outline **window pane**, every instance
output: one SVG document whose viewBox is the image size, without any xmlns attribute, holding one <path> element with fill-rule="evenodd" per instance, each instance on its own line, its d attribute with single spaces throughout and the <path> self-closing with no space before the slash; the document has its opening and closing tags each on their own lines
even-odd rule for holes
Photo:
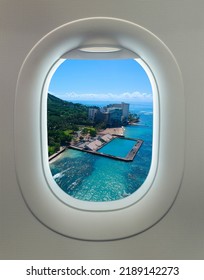
<svg viewBox="0 0 204 280">
<path fill-rule="evenodd" d="M 52 77 L 49 88 L 48 101 L 48 147 L 50 159 L 50 167 L 54 180 L 65 193 L 77 199 L 89 201 L 106 201 L 119 200 L 132 194 L 142 185 L 146 178 L 150 169 L 152 154 L 153 114 L 152 89 L 148 76 L 139 63 L 133 59 L 118 59 L 116 60 L 67 60 L 60 65 Z"/>
</svg>

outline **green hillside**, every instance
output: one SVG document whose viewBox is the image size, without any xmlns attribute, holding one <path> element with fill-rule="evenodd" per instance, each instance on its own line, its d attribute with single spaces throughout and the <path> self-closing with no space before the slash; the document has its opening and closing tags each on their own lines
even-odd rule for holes
<svg viewBox="0 0 204 280">
<path fill-rule="evenodd" d="M 48 136 L 49 156 L 59 150 L 60 146 L 64 146 L 68 144 L 71 140 L 75 131 L 77 131 L 79 125 L 89 125 L 88 116 L 88 107 L 84 105 L 65 101 L 58 98 L 48 93 L 48 98 L 47 103 L 48 107 L 47 112 L 48 110 Z"/>
</svg>

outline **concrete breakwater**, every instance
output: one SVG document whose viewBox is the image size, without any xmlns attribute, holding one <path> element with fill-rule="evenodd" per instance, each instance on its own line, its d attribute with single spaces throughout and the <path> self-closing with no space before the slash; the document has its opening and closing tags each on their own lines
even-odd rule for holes
<svg viewBox="0 0 204 280">
<path fill-rule="evenodd" d="M 50 162 L 54 159 L 59 155 L 64 152 L 67 148 L 68 147 L 61 147 L 59 151 L 49 157 L 49 162 Z"/>
<path fill-rule="evenodd" d="M 93 151 L 82 148 L 76 146 L 70 145 L 69 148 L 72 149 L 77 150 L 88 153 L 92 154 L 109 158 L 116 160 L 124 161 L 128 162 L 133 161 L 134 158 L 138 152 L 143 143 L 143 140 L 139 139 L 130 138 L 122 137 L 117 137 L 126 140 L 131 140 L 136 141 L 136 143 L 129 152 L 126 157 L 122 157 L 111 155 L 112 154 L 103 153 L 99 151 Z"/>
</svg>

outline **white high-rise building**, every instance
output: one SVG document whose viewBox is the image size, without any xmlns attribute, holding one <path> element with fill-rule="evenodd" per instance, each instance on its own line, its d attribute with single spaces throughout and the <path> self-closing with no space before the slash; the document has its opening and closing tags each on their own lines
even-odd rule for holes
<svg viewBox="0 0 204 280">
<path fill-rule="evenodd" d="M 122 102 L 121 104 L 122 110 L 122 117 L 127 120 L 128 119 L 129 111 L 129 104 L 127 103 Z"/>
</svg>

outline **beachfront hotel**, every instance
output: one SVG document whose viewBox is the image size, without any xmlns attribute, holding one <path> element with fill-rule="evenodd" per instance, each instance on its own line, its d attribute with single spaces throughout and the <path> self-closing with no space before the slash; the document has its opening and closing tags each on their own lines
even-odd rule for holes
<svg viewBox="0 0 204 280">
<path fill-rule="evenodd" d="M 126 125 L 128 121 L 129 109 L 129 104 L 127 103 L 122 102 L 121 104 L 111 104 L 101 108 L 89 108 L 89 113 L 88 118 L 94 123 L 101 122 L 105 122 L 106 126 L 109 127 L 118 127 L 122 125 Z"/>
</svg>

